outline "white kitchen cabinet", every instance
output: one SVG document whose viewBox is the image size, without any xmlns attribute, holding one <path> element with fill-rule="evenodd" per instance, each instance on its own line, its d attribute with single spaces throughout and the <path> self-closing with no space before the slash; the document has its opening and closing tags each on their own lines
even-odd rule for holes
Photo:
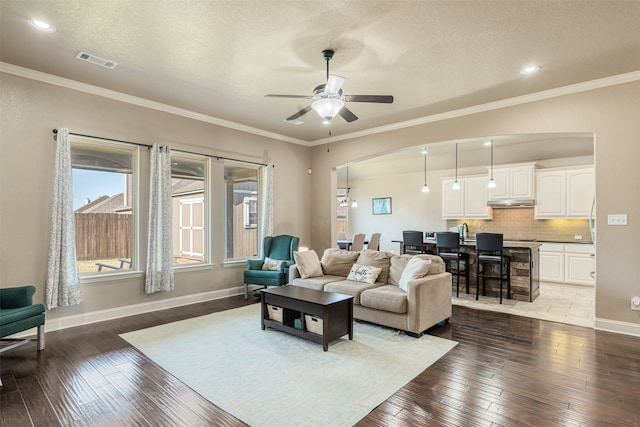
<svg viewBox="0 0 640 427">
<path fill-rule="evenodd" d="M 556 282 L 560 283 L 564 282 L 565 274 L 565 263 L 564 244 L 550 243 L 544 243 L 540 248 L 540 281 Z"/>
<path fill-rule="evenodd" d="M 457 180 L 460 185 L 460 190 L 453 190 L 452 186 L 455 180 L 451 179 L 446 179 L 442 181 L 442 215 L 443 219 L 456 219 L 467 218 L 492 219 L 492 208 L 487 207 L 487 178 L 483 176 L 477 177 L 462 177 Z"/>
<path fill-rule="evenodd" d="M 593 285 L 596 281 L 591 275 L 595 268 L 595 248 L 593 244 L 581 244 L 543 243 L 540 249 L 540 280 L 544 281 L 570 284 Z"/>
<path fill-rule="evenodd" d="M 466 178 L 464 180 L 464 206 L 465 218 L 484 218 L 482 219 L 492 218 L 492 208 L 487 206 L 488 190 L 487 183 L 487 179 L 484 175 L 480 177 Z"/>
<path fill-rule="evenodd" d="M 588 218 L 595 193 L 595 174 L 593 168 L 581 168 L 577 169 L 562 169 L 536 172 L 536 202 L 534 211 L 536 219 L 573 218 Z"/>
<path fill-rule="evenodd" d="M 558 218 L 566 216 L 566 171 L 547 171 L 536 173 L 536 201 L 534 210 L 535 218 Z"/>
<path fill-rule="evenodd" d="M 590 275 L 595 271 L 595 252 L 594 245 L 580 244 L 565 244 L 565 283 L 573 284 L 592 285 L 595 283 L 595 279 Z"/>
<path fill-rule="evenodd" d="M 578 218 L 588 218 L 590 213 L 595 192 L 595 172 L 593 168 L 585 168 L 581 169 L 571 170 L 567 171 L 567 176 L 566 180 L 567 186 L 567 217 Z"/>
<path fill-rule="evenodd" d="M 464 181 L 458 180 L 460 186 L 460 190 L 453 190 L 452 187 L 454 180 L 442 180 L 442 215 L 443 219 L 455 219 L 464 217 Z"/>
<path fill-rule="evenodd" d="M 495 188 L 489 190 L 489 200 L 520 199 L 534 199 L 534 163 L 531 164 L 514 165 L 494 168 L 493 173 L 493 177 L 496 184 Z"/>
</svg>

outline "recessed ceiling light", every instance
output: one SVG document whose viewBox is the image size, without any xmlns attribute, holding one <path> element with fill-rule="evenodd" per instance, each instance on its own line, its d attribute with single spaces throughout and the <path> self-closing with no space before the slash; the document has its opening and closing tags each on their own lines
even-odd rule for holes
<svg viewBox="0 0 640 427">
<path fill-rule="evenodd" d="M 49 32 L 55 32 L 56 28 L 52 25 L 46 22 L 38 20 L 33 19 L 29 19 L 28 22 L 30 25 L 42 31 Z"/>
<path fill-rule="evenodd" d="M 541 68 L 540 66 L 536 65 L 532 66 L 528 66 L 524 68 L 521 70 L 521 74 L 532 74 L 540 70 Z"/>
</svg>

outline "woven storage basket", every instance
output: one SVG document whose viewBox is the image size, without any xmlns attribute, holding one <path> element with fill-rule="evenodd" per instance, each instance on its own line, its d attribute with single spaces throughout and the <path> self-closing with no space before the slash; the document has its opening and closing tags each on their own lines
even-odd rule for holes
<svg viewBox="0 0 640 427">
<path fill-rule="evenodd" d="M 305 323 L 307 331 L 317 334 L 322 335 L 323 331 L 323 319 L 317 316 L 305 315 Z"/>
<path fill-rule="evenodd" d="M 270 305 L 271 304 L 267 304 L 269 319 L 272 320 L 280 322 L 284 321 L 283 320 L 283 311 L 282 307 Z"/>
</svg>

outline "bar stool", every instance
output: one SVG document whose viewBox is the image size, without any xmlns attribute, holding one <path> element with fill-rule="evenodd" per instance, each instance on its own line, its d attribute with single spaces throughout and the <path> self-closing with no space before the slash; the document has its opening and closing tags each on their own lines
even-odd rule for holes
<svg viewBox="0 0 640 427">
<path fill-rule="evenodd" d="M 445 263 L 446 271 L 451 272 L 451 266 L 450 262 L 456 262 L 456 297 L 459 297 L 459 283 L 461 273 L 464 273 L 467 295 L 469 292 L 469 266 L 468 262 L 469 258 L 469 253 L 460 253 L 460 237 L 458 233 L 454 232 L 436 232 L 436 248 L 437 254 Z M 461 271 L 460 264 L 462 260 L 465 267 Z"/>
<path fill-rule="evenodd" d="M 485 280 L 488 279 L 498 280 L 500 285 L 500 304 L 502 304 L 503 292 L 503 283 L 506 282 L 507 288 L 507 298 L 511 300 L 510 265 L 510 257 L 503 254 L 503 235 L 496 233 L 476 233 L 476 252 L 477 256 L 476 269 L 476 300 L 478 300 L 480 283 L 482 278 L 483 296 L 486 292 L 485 287 Z M 492 270 L 499 264 L 499 275 L 491 274 L 486 270 L 488 265 L 492 265 Z"/>
</svg>

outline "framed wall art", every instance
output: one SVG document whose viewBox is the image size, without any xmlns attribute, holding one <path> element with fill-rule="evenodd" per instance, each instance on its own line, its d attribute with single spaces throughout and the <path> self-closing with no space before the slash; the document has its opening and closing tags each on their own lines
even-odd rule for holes
<svg viewBox="0 0 640 427">
<path fill-rule="evenodd" d="M 392 210 L 391 197 L 386 197 L 382 198 L 372 198 L 372 211 L 373 215 L 384 215 L 391 214 Z"/>
</svg>

